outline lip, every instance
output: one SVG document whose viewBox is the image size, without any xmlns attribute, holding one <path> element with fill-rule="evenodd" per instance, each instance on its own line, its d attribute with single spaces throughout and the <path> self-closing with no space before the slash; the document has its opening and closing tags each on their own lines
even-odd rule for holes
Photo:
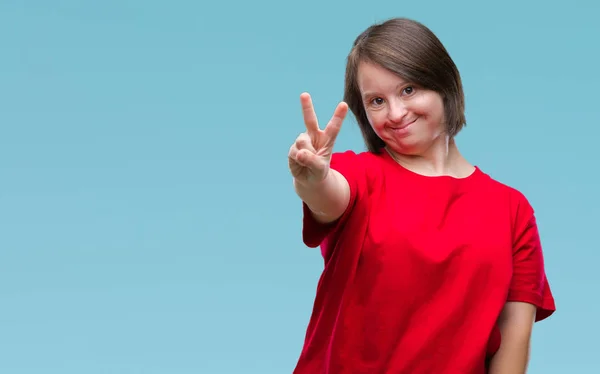
<svg viewBox="0 0 600 374">
<path fill-rule="evenodd" d="M 401 125 L 397 127 L 391 127 L 392 130 L 397 131 L 406 129 L 408 127 L 415 122 L 419 118 L 415 118 L 415 119 L 411 121 Z"/>
</svg>

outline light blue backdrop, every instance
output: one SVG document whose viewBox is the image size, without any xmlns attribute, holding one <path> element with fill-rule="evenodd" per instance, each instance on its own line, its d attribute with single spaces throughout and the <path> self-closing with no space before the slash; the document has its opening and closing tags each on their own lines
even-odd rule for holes
<svg viewBox="0 0 600 374">
<path fill-rule="evenodd" d="M 303 127 L 298 97 L 302 90 L 312 92 L 318 115 L 326 121 L 342 95 L 344 61 L 354 37 L 373 22 L 404 15 L 424 22 L 442 39 L 461 70 L 466 90 L 468 126 L 458 138 L 462 152 L 486 172 L 524 192 L 537 210 L 550 279 L 560 311 L 535 329 L 530 373 L 580 373 L 597 371 L 599 250 L 598 237 L 600 112 L 598 102 L 600 47 L 599 6 L 588 2 L 508 1 L 488 5 L 474 1 L 301 1 L 226 1 L 222 2 L 125 0 L 83 1 L 1 1 L 0 12 L 0 372 L 9 374 L 190 373 L 291 373 L 300 351 L 322 263 L 318 250 L 306 249 L 301 242 L 300 204 L 293 191 L 286 160 L 288 148 Z M 352 119 L 343 126 L 336 149 L 363 150 L 359 130 Z"/>
</svg>

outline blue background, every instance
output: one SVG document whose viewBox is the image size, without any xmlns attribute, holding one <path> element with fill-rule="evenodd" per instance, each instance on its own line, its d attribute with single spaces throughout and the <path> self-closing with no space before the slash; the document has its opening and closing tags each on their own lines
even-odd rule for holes
<svg viewBox="0 0 600 374">
<path fill-rule="evenodd" d="M 600 113 L 598 99 L 600 56 L 598 6 L 588 2 L 509 1 L 485 5 L 481 2 L 323 1 L 284 2 L 276 1 L 225 2 L 113 0 L 97 1 L 2 1 L 0 8 L 0 373 L 145 373 L 291 373 L 301 349 L 322 262 L 319 251 L 305 248 L 301 242 L 301 210 L 287 168 L 287 149 L 303 128 L 298 94 L 310 91 L 322 122 L 326 122 L 342 95 L 345 58 L 355 37 L 371 23 L 400 15 L 424 22 L 441 38 L 459 67 L 465 84 L 468 126 L 457 138 L 462 152 L 488 174 L 523 191 L 537 211 L 546 257 L 547 271 L 560 309 L 553 317 L 535 326 L 530 373 L 580 373 L 597 371 L 598 252 L 599 164 Z M 343 126 L 336 149 L 364 150 L 359 131 L 352 117 Z"/>
</svg>

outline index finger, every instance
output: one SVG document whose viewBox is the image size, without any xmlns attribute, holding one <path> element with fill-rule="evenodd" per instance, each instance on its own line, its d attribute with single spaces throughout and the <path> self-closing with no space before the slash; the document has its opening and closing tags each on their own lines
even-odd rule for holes
<svg viewBox="0 0 600 374">
<path fill-rule="evenodd" d="M 311 98 L 309 94 L 305 92 L 301 94 L 300 98 L 301 100 L 302 109 L 305 125 L 309 133 L 315 133 L 319 131 L 319 127 L 317 118 Z"/>
</svg>

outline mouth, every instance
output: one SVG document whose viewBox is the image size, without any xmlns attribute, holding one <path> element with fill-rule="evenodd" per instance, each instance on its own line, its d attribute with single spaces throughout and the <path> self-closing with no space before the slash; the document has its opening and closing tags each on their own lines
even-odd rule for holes
<svg viewBox="0 0 600 374">
<path fill-rule="evenodd" d="M 404 123 L 399 126 L 395 127 L 391 127 L 392 130 L 397 131 L 405 129 L 412 124 L 418 119 L 418 117 L 410 121 Z"/>
</svg>

